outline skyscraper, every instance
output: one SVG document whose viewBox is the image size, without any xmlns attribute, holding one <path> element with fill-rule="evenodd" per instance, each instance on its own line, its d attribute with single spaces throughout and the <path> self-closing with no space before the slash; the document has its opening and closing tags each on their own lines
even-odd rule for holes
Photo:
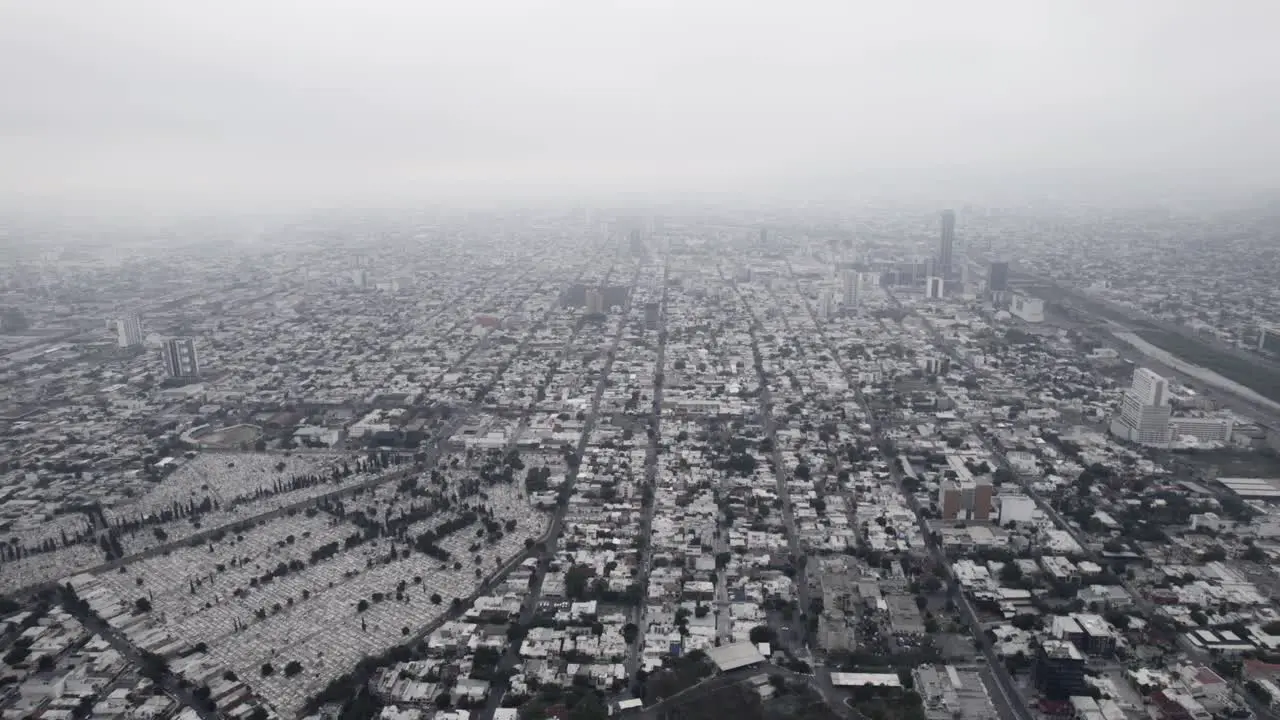
<svg viewBox="0 0 1280 720">
<path fill-rule="evenodd" d="M 127 348 L 136 347 L 142 345 L 144 340 L 140 320 L 138 316 L 134 314 L 130 314 L 121 317 L 117 319 L 118 346 L 122 348 Z"/>
<path fill-rule="evenodd" d="M 1121 438 L 1144 445 L 1161 447 L 1168 446 L 1171 438 L 1171 409 L 1168 403 L 1168 384 L 1166 379 L 1150 369 L 1140 368 L 1134 372 L 1131 388 L 1124 391 L 1117 415 L 1111 421 L 1111 433 Z"/>
<path fill-rule="evenodd" d="M 830 319 L 834 314 L 835 303 L 833 290 L 827 289 L 820 294 L 818 313 L 822 319 Z"/>
<path fill-rule="evenodd" d="M 657 302 L 647 302 L 644 307 L 644 316 L 646 329 L 653 331 L 658 330 L 660 326 L 661 310 L 661 304 Z"/>
<path fill-rule="evenodd" d="M 941 217 L 941 231 L 937 274 L 945 279 L 950 277 L 952 269 L 952 260 L 954 239 L 955 217 L 954 210 L 943 210 Z"/>
<path fill-rule="evenodd" d="M 1002 292 L 1008 290 L 1008 262 L 1000 261 L 994 261 L 989 264 L 988 281 L 988 290 L 992 292 Z"/>
<path fill-rule="evenodd" d="M 944 296 L 945 288 L 945 282 L 942 277 L 935 276 L 927 278 L 925 297 L 927 299 L 939 299 Z"/>
<path fill-rule="evenodd" d="M 604 293 L 598 288 L 591 288 L 586 291 L 585 302 L 587 314 L 604 314 Z"/>
<path fill-rule="evenodd" d="M 1131 388 L 1141 401 L 1143 405 L 1162 406 L 1168 403 L 1168 380 L 1149 368 L 1140 368 L 1135 371 L 1132 379 Z"/>
<path fill-rule="evenodd" d="M 861 292 L 860 273 L 853 269 L 844 269 L 840 271 L 841 275 L 842 289 L 842 304 L 847 308 L 851 308 L 855 307 L 859 304 Z"/>
<path fill-rule="evenodd" d="M 169 378 L 180 378 L 197 377 L 200 373 L 200 366 L 193 338 L 172 338 L 164 342 L 162 346 L 162 358 L 166 374 Z"/>
</svg>

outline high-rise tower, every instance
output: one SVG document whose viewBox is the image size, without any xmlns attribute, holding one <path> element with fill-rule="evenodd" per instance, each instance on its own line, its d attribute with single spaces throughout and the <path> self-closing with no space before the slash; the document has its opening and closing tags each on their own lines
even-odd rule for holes
<svg viewBox="0 0 1280 720">
<path fill-rule="evenodd" d="M 943 211 L 941 215 L 941 231 L 937 274 L 945 279 L 951 276 L 955 222 L 955 212 L 949 209 Z"/>
</svg>

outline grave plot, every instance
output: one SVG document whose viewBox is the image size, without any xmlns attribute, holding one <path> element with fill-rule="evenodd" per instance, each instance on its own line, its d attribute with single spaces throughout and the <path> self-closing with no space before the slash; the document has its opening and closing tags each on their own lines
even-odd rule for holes
<svg viewBox="0 0 1280 720">
<path fill-rule="evenodd" d="M 549 516 L 531 507 L 520 484 L 463 483 L 460 478 L 428 498 L 385 486 L 346 500 L 345 514 L 362 513 L 360 524 L 337 516 L 336 510 L 299 512 L 196 547 L 185 546 L 130 566 L 125 573 L 109 572 L 100 577 L 124 603 L 147 597 L 151 622 L 192 643 L 204 642 L 213 661 L 235 672 L 284 714 L 296 712 L 306 700 L 367 655 L 377 654 L 439 622 L 455 599 L 465 602 L 487 578 L 506 567 L 546 532 Z M 371 517 L 394 519 L 405 506 L 448 500 L 450 507 L 405 525 L 397 538 L 372 529 Z M 430 530 L 428 541 L 418 541 Z"/>
</svg>

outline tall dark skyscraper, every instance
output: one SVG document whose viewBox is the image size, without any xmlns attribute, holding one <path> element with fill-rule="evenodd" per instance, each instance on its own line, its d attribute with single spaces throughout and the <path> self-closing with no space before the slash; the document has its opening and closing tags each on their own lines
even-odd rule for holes
<svg viewBox="0 0 1280 720">
<path fill-rule="evenodd" d="M 988 289 L 993 292 L 999 292 L 1008 290 L 1008 262 L 1002 261 L 994 261 L 990 263 L 988 279 Z"/>
<path fill-rule="evenodd" d="M 941 233 L 938 260 L 938 275 L 945 278 L 950 277 L 952 270 L 952 262 L 955 221 L 955 214 L 953 210 L 944 210 L 941 215 Z"/>
</svg>

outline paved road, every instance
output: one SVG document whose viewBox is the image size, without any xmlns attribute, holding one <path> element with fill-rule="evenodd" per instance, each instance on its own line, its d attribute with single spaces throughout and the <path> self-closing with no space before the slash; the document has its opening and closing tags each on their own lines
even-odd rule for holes
<svg viewBox="0 0 1280 720">
<path fill-rule="evenodd" d="M 734 685 L 741 684 L 760 674 L 783 677 L 789 680 L 804 682 L 819 693 L 826 705 L 840 717 L 849 718 L 861 718 L 860 714 L 850 709 L 844 702 L 846 695 L 831 685 L 829 675 L 823 681 L 819 675 L 806 675 L 769 663 L 765 662 L 712 676 L 697 684 L 644 708 L 636 717 L 645 720 L 662 720 L 667 712 L 671 711 L 701 695 L 711 693 Z"/>
<path fill-rule="evenodd" d="M 930 554 L 939 567 L 945 569 L 961 617 L 969 627 L 991 672 L 995 693 L 991 694 L 992 702 L 1004 720 L 1035 720 L 1004 665 L 996 655 L 976 612 L 951 573 L 950 563 L 941 549 L 931 536 L 916 498 L 902 488 L 902 480 L 897 461 L 886 452 L 885 456 L 893 480 L 916 515 L 920 530 Z M 810 314 L 829 351 L 841 368 L 872 429 L 872 438 L 883 451 L 888 447 L 883 425 L 876 420 L 851 368 L 845 363 L 806 296 L 801 293 Z M 792 272 L 792 280 L 798 284 Z"/>
<path fill-rule="evenodd" d="M 123 657 L 137 668 L 142 665 L 142 654 L 138 648 L 121 633 L 106 623 L 93 612 L 85 613 L 74 607 L 64 606 L 66 610 L 77 618 L 89 631 L 102 637 Z M 192 692 L 193 687 L 183 687 L 178 684 L 176 675 L 168 673 L 159 681 L 159 686 L 175 699 L 194 710 L 204 720 L 217 720 L 220 716 L 218 712 L 209 710 L 203 705 L 197 702 Z"/>
<path fill-rule="evenodd" d="M 600 403 L 608 384 L 608 378 L 629 316 L 624 313 L 618 318 L 609 351 L 592 399 L 575 452 L 579 462 L 566 473 L 564 493 L 571 494 L 581 466 L 581 462 L 596 422 Z M 530 589 L 521 608 L 519 623 L 527 628 L 540 602 L 542 585 L 546 572 L 546 564 L 540 562 L 530 581 Z M 553 557 L 562 532 L 568 508 L 566 504 L 557 506 L 543 541 L 546 548 L 544 558 Z M 477 717 L 490 720 L 500 707 L 505 687 L 491 691 L 485 707 Z M 499 677 L 512 670 L 519 661 L 519 646 L 512 644 L 499 662 L 498 671 Z M 640 272 L 638 267 L 630 282 L 633 290 Z"/>
<path fill-rule="evenodd" d="M 788 475 L 777 438 L 773 399 L 771 394 L 769 373 L 764 369 L 762 356 L 759 346 L 759 337 L 764 327 L 753 307 L 734 282 L 733 289 L 752 318 L 750 327 L 751 345 L 760 387 L 759 406 L 766 438 L 770 441 L 777 493 L 782 502 L 783 518 L 786 529 L 791 562 L 796 571 L 794 581 L 801 614 L 806 616 L 810 611 L 809 589 L 805 569 L 805 557 L 796 525 L 788 485 Z M 803 618 L 797 618 L 792 627 L 797 643 L 797 651 L 802 650 L 807 642 L 808 628 Z M 722 279 L 726 279 L 722 269 L 718 268 Z"/>
<path fill-rule="evenodd" d="M 661 438 L 662 405 L 663 401 L 666 339 L 667 285 L 669 267 L 664 260 L 663 286 L 660 303 L 658 335 L 647 450 L 645 464 L 645 483 L 656 491 L 658 455 Z M 644 542 L 638 565 L 641 591 L 641 602 L 635 613 L 635 620 L 638 630 L 637 640 L 629 646 L 625 666 L 629 677 L 636 677 L 640 664 L 647 622 L 648 581 L 651 568 L 652 549 L 652 524 L 656 506 L 656 500 L 643 510 L 639 535 Z"/>
</svg>

